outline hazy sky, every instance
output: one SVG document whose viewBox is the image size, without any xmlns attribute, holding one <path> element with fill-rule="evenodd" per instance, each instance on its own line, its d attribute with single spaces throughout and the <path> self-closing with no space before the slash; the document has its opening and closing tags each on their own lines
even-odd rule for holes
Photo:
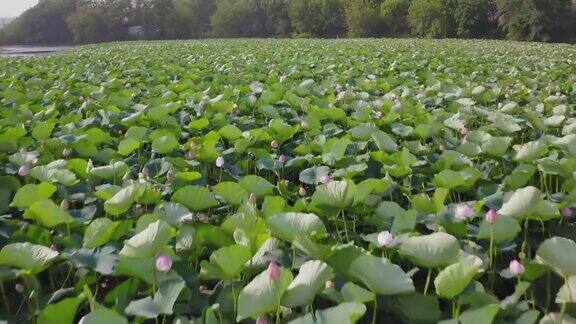
<svg viewBox="0 0 576 324">
<path fill-rule="evenodd" d="M 18 16 L 31 7 L 37 4 L 39 0 L 0 0 L 0 17 L 14 17 Z"/>
</svg>

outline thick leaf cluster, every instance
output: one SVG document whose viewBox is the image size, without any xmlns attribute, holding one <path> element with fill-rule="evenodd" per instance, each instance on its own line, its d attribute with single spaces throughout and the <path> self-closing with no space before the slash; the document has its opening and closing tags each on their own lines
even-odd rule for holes
<svg viewBox="0 0 576 324">
<path fill-rule="evenodd" d="M 121 323 L 166 318 L 177 322 L 212 323 L 250 322 L 254 319 L 295 323 L 352 323 L 360 321 L 428 323 L 454 319 L 464 323 L 573 321 L 576 290 L 576 233 L 571 215 L 576 205 L 576 51 L 572 46 L 487 41 L 377 40 L 214 40 L 206 41 L 125 43 L 83 47 L 64 54 L 40 59 L 0 59 L 0 225 L 0 279 L 3 295 L 0 319 L 19 322 L 64 323 Z M 490 209 L 498 213 L 495 221 L 484 217 Z M 523 270 L 509 265 L 518 260 Z"/>
</svg>

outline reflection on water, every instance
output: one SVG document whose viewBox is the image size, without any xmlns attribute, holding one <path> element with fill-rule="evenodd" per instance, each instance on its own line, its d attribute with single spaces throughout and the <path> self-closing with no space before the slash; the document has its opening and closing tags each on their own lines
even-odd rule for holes
<svg viewBox="0 0 576 324">
<path fill-rule="evenodd" d="M 51 54 L 63 51 L 72 48 L 69 46 L 4 46 L 0 48 L 0 57 L 42 57 Z"/>
</svg>

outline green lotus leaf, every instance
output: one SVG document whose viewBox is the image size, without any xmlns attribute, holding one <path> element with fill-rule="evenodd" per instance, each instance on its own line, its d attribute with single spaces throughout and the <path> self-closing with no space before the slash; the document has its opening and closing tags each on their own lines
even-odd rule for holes
<svg viewBox="0 0 576 324">
<path fill-rule="evenodd" d="M 442 232 L 438 232 L 427 235 L 411 237 L 402 241 L 400 246 L 399 253 L 415 264 L 421 266 L 429 268 L 433 268 L 445 266 L 457 262 L 459 255 L 460 248 L 457 239 L 452 235 Z"/>
<path fill-rule="evenodd" d="M 291 242 L 298 235 L 308 236 L 315 235 L 321 235 L 326 233 L 326 229 L 321 219 L 314 214 L 296 213 L 281 213 L 267 218 L 268 226 L 273 236 L 288 242 Z"/>
<path fill-rule="evenodd" d="M 249 247 L 238 245 L 234 245 L 221 248 L 211 254 L 209 262 L 205 260 L 201 262 L 201 268 L 200 275 L 205 278 L 210 279 L 230 280 L 237 277 L 243 269 L 244 265 L 252 256 Z"/>
<path fill-rule="evenodd" d="M 280 277 L 276 280 L 271 279 L 266 270 L 258 275 L 249 283 L 243 288 L 238 297 L 238 305 L 237 322 L 247 318 L 256 318 L 261 315 L 275 311 L 278 306 L 283 295 L 291 283 L 293 279 L 292 273 L 288 269 L 281 268 Z"/>
<path fill-rule="evenodd" d="M 325 287 L 325 282 L 333 278 L 333 273 L 328 265 L 321 261 L 316 260 L 312 260 L 306 262 L 300 266 L 299 272 L 287 289 L 282 300 L 282 305 L 292 308 L 295 307 L 310 304 L 318 292 Z"/>
<path fill-rule="evenodd" d="M 5 265 L 12 266 L 31 271 L 33 273 L 40 273 L 51 265 L 58 257 L 60 253 L 42 245 L 37 245 L 26 242 L 24 243 L 13 243 L 5 245 L 0 251 L 0 265 Z"/>
<path fill-rule="evenodd" d="M 192 211 L 199 211 L 213 207 L 218 205 L 218 202 L 215 197 L 208 189 L 204 187 L 194 186 L 185 186 L 177 191 L 173 194 L 171 200 L 174 202 L 179 203 L 183 205 L 187 208 Z"/>
</svg>

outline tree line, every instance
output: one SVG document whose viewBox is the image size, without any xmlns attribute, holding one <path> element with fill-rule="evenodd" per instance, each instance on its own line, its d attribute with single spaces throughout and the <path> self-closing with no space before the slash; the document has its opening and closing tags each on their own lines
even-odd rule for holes
<svg viewBox="0 0 576 324">
<path fill-rule="evenodd" d="M 530 41 L 576 42 L 576 17 L 573 0 L 43 0 L 0 31 L 0 44 L 51 44 L 92 43 L 136 39 L 179 39 L 217 37 L 317 37 L 321 38 L 358 37 L 495 38 Z"/>
</svg>

